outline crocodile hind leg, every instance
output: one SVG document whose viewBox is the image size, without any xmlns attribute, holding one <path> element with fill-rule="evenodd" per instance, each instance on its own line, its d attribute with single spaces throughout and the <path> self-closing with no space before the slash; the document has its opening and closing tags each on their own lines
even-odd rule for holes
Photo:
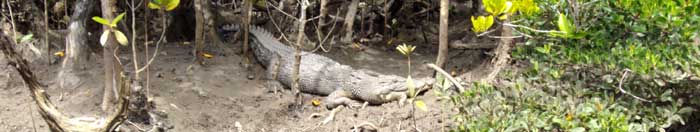
<svg viewBox="0 0 700 132">
<path fill-rule="evenodd" d="M 352 98 L 352 93 L 348 91 L 342 89 L 338 89 L 330 94 L 324 99 L 323 104 L 325 104 L 326 108 L 330 110 L 332 110 L 331 111 L 325 119 L 319 123 L 317 124 L 320 125 L 324 125 L 334 120 L 334 118 L 337 112 L 338 112 L 347 106 L 347 107 L 351 108 L 355 108 L 364 107 L 361 102 L 353 99 Z M 311 114 L 314 115 L 318 115 L 316 114 Z"/>
<path fill-rule="evenodd" d="M 265 79 L 264 86 L 264 87 L 268 89 L 271 92 L 276 94 L 277 92 L 281 91 L 284 87 L 284 86 L 281 82 L 276 79 L 278 79 L 280 63 L 279 58 L 279 56 L 276 56 L 272 58 L 269 63 L 270 65 L 267 69 L 266 73 L 264 76 L 264 81 Z"/>
<path fill-rule="evenodd" d="M 389 93 L 381 95 L 379 96 L 385 100 L 385 102 L 396 101 L 398 102 L 399 106 L 403 106 L 405 103 L 408 97 L 406 93 L 407 92 L 389 92 Z"/>
<path fill-rule="evenodd" d="M 351 108 L 358 108 L 362 106 L 362 102 L 361 104 L 360 101 L 354 100 L 351 92 L 342 89 L 338 89 L 330 94 L 326 97 L 323 103 L 324 103 L 327 109 L 333 109 L 339 106 L 347 106 Z"/>
</svg>

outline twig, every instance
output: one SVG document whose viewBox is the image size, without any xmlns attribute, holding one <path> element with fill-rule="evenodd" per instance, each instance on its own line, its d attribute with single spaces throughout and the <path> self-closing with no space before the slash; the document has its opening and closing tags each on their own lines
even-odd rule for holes
<svg viewBox="0 0 700 132">
<path fill-rule="evenodd" d="M 33 110 L 34 112 L 32 105 L 28 105 L 28 106 L 30 110 L 31 111 L 29 111 L 32 124 L 33 130 L 35 132 L 37 131 L 36 128 L 35 122 L 33 114 Z M 24 87 L 27 88 L 28 88 L 26 83 L 23 83 Z"/>
<path fill-rule="evenodd" d="M 319 48 L 323 50 L 322 51 L 326 52 L 330 52 L 332 47 L 332 45 L 334 43 L 330 43 L 331 45 L 330 45 L 328 50 L 326 50 L 323 46 L 323 45 L 325 42 L 329 37 L 329 36 L 333 36 L 331 34 L 336 26 L 337 22 L 333 22 L 333 24 L 331 28 L 324 38 L 319 42 L 319 46 L 311 51 L 312 52 L 314 52 L 318 50 Z M 340 11 L 336 11 L 336 15 L 339 15 Z M 316 27 L 319 28 L 324 25 L 320 25 L 318 26 Z M 319 38 L 321 37 L 319 36 L 318 36 Z"/>
<path fill-rule="evenodd" d="M 320 125 L 324 125 L 328 123 L 333 120 L 334 120 L 336 114 L 344 108 L 344 106 L 341 106 L 337 107 L 331 110 L 331 111 L 328 116 L 329 117 L 326 117 L 323 121 L 318 124 L 320 127 Z"/>
<path fill-rule="evenodd" d="M 120 46 L 116 46 L 114 49 L 113 53 L 112 51 L 113 54 L 112 54 L 114 58 L 118 63 L 119 66 L 122 66 L 123 64 L 120 59 L 117 55 L 117 51 L 119 51 Z M 114 96 L 116 100 L 119 100 L 120 96 L 119 97 L 120 93 L 117 91 L 119 91 L 116 87 L 112 89 L 115 96 Z"/>
<path fill-rule="evenodd" d="M 523 35 L 515 36 L 496 36 L 488 35 L 489 38 L 493 38 L 502 39 L 502 38 L 509 39 L 518 38 L 525 37 Z"/>
<path fill-rule="evenodd" d="M 149 60 L 146 65 L 145 65 L 140 69 L 136 70 L 135 74 L 136 73 L 137 74 L 142 71 L 148 68 L 150 65 L 154 60 L 158 54 L 159 46 L 162 41 L 164 38 L 165 33 L 167 29 L 166 26 L 167 28 L 165 17 L 166 17 L 165 13 L 162 12 L 164 11 L 161 11 L 162 17 L 163 30 L 158 41 L 156 43 L 156 48 L 154 52 L 152 57 Z"/>
<path fill-rule="evenodd" d="M 618 88 L 622 93 L 632 96 L 634 98 L 644 102 L 650 102 L 649 100 L 645 99 L 639 97 L 629 93 L 622 88 L 622 84 L 623 84 L 625 77 L 626 79 L 627 74 L 630 70 L 629 69 L 625 69 L 623 73 L 622 77 L 619 82 L 618 84 Z"/>
<path fill-rule="evenodd" d="M 134 0 L 131 0 L 131 3 L 127 2 L 125 3 L 130 7 L 131 15 L 131 25 L 132 31 L 131 35 L 132 40 L 131 42 L 132 46 L 133 62 L 134 69 L 139 69 L 138 65 L 137 56 L 136 44 L 136 40 L 135 15 L 135 8 L 137 8 L 133 6 Z M 139 73 L 135 73 L 135 75 L 134 75 L 136 80 L 140 80 L 140 75 Z M 140 1 L 139 3 L 141 3 Z"/>
<path fill-rule="evenodd" d="M 268 2 L 267 3 L 268 5 L 276 9 L 277 10 L 290 18 L 296 20 L 294 21 L 298 21 L 298 18 L 295 17 L 285 12 L 281 9 L 280 9 L 277 7 L 273 5 Z"/>
<path fill-rule="evenodd" d="M 387 112 L 382 112 L 382 115 L 379 121 L 378 125 L 381 126 L 383 125 L 381 124 L 383 124 L 386 113 Z"/>
<path fill-rule="evenodd" d="M 12 42 L 14 42 L 14 44 L 18 44 L 17 40 L 16 29 L 15 23 L 13 15 L 13 10 L 10 4 L 10 1 L 8 0 L 6 2 L 9 10 L 11 22 L 12 32 L 13 33 Z"/>
<path fill-rule="evenodd" d="M 51 63 L 51 56 L 50 49 L 51 49 L 48 41 L 49 37 L 48 38 L 49 34 L 50 30 L 49 31 L 48 14 L 47 7 L 48 5 L 47 0 L 43 0 L 44 4 L 44 27 L 46 31 L 44 35 L 44 45 L 46 45 L 47 50 L 46 48 L 47 54 L 46 52 L 48 64 L 50 67 Z M 50 68 L 47 68 L 47 74 Z"/>
<path fill-rule="evenodd" d="M 291 43 L 290 39 L 289 41 L 288 39 L 282 31 L 281 29 L 274 18 L 273 19 L 272 15 L 268 7 L 266 10 L 268 15 L 268 18 L 269 16 L 273 24 L 280 33 L 283 40 L 284 39 L 286 42 Z M 281 10 L 280 12 L 282 12 Z"/>
<path fill-rule="evenodd" d="M 517 32 L 517 33 L 522 35 L 528 38 L 532 38 L 534 37 L 530 35 L 522 32 L 518 30 L 515 29 L 515 27 L 511 27 L 513 31 Z"/>
<path fill-rule="evenodd" d="M 489 30 L 485 32 L 478 34 L 477 37 L 481 37 L 482 36 L 493 32 L 499 30 L 497 29 L 501 29 L 498 27 L 501 27 L 501 25 L 497 25 L 499 26 L 491 30 Z"/>
<path fill-rule="evenodd" d="M 353 126 L 355 131 L 359 130 L 356 128 L 360 128 L 366 126 L 370 128 L 370 130 L 374 131 L 378 130 L 378 127 L 375 125 L 369 122 L 366 122 L 366 121 L 358 125 Z"/>
<path fill-rule="evenodd" d="M 454 86 L 458 87 L 458 91 L 461 93 L 465 91 L 464 90 L 465 88 L 461 86 L 461 84 L 449 74 L 446 71 L 442 70 L 443 69 L 439 67 L 434 64 L 428 64 L 426 65 L 432 68 L 438 72 L 439 73 L 443 74 L 443 76 L 453 83 Z"/>
<path fill-rule="evenodd" d="M 541 30 L 535 29 L 525 26 L 512 24 L 510 23 L 503 23 L 504 26 L 517 27 L 526 29 L 531 31 L 543 33 L 565 33 L 560 31 L 545 30 Z"/>
<path fill-rule="evenodd" d="M 133 126 L 142 132 L 146 132 L 146 130 L 140 127 L 136 124 L 132 122 L 127 120 L 128 121 L 124 121 L 127 123 Z"/>
</svg>

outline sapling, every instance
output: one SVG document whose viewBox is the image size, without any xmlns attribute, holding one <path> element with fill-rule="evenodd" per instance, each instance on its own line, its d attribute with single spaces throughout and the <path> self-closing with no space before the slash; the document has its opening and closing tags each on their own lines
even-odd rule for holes
<svg viewBox="0 0 700 132">
<path fill-rule="evenodd" d="M 411 54 L 415 49 L 416 47 L 412 45 L 402 44 L 403 45 L 399 45 L 396 49 L 403 55 L 407 57 L 408 74 L 406 80 L 406 85 L 408 89 L 408 98 L 409 96 L 408 102 L 413 104 L 411 108 L 411 113 L 415 115 L 415 109 L 417 106 L 420 110 L 427 111 L 427 108 L 425 104 L 422 100 L 416 100 L 416 97 L 418 93 L 416 89 L 415 84 L 412 79 L 411 74 Z M 415 116 L 413 116 L 412 115 L 413 119 L 414 128 L 417 129 L 416 123 Z"/>
</svg>

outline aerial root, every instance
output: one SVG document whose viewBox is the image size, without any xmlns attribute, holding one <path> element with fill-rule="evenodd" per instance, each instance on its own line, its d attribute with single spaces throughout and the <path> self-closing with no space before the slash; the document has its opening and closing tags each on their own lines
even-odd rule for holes
<svg viewBox="0 0 700 132">
<path fill-rule="evenodd" d="M 317 122 L 317 126 L 319 126 L 327 124 L 332 121 L 337 113 L 337 112 L 341 111 L 344 106 L 340 106 L 331 110 L 331 111 L 326 118 L 322 121 L 318 123 Z M 324 115 L 320 113 L 313 113 L 308 117 L 309 119 L 314 118 L 321 117 Z"/>
<path fill-rule="evenodd" d="M 359 128 L 362 128 L 367 127 L 369 131 L 370 130 L 374 131 L 378 130 L 378 127 L 372 123 L 368 122 L 366 122 L 366 121 L 358 125 L 355 125 L 353 128 L 354 131 L 359 131 L 358 127 Z"/>
</svg>

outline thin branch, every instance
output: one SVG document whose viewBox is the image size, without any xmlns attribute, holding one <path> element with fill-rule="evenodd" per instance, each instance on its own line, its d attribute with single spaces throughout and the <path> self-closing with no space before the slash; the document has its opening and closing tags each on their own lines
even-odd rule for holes
<svg viewBox="0 0 700 132">
<path fill-rule="evenodd" d="M 44 4 L 43 3 L 44 7 L 44 27 L 46 31 L 44 35 L 44 45 L 46 45 L 47 50 L 46 48 L 47 54 L 46 52 L 48 64 L 50 67 L 52 58 L 51 55 L 51 48 L 49 44 L 49 32 L 50 32 L 48 20 L 48 5 L 47 0 L 43 0 Z M 47 68 L 47 74 L 48 72 L 50 68 Z"/>
<path fill-rule="evenodd" d="M 135 19 L 135 8 L 137 8 L 131 5 L 134 3 L 134 0 L 130 0 L 131 3 L 127 2 L 125 3 L 129 6 L 131 13 L 131 31 L 132 29 L 131 34 L 132 41 L 131 39 L 132 48 L 133 62 L 134 69 L 139 69 L 138 65 L 136 45 L 136 36 Z M 136 73 L 134 74 L 136 80 L 140 80 L 140 74 Z M 138 2 L 141 3 L 143 2 Z"/>
<path fill-rule="evenodd" d="M 316 51 L 320 48 L 323 52 L 328 52 L 332 51 L 329 49 L 333 47 L 332 46 L 333 43 L 329 43 L 332 45 L 328 46 L 330 47 L 328 50 L 323 47 L 323 45 L 329 37 L 329 36 L 333 36 L 331 34 L 336 26 L 337 24 L 337 22 L 333 22 L 333 24 L 331 28 L 323 39 L 319 42 L 319 46 L 311 51 L 311 52 L 315 52 Z M 336 11 L 336 15 L 339 15 L 340 11 Z M 319 28 L 324 25 L 318 25 L 317 28 Z M 320 37 L 319 35 L 318 37 Z"/>
<path fill-rule="evenodd" d="M 620 80 L 618 84 L 618 88 L 622 93 L 632 96 L 634 98 L 644 102 L 650 102 L 649 100 L 645 99 L 639 97 L 629 93 L 622 88 L 622 85 L 627 75 L 627 74 L 630 70 L 629 69 L 625 69 L 621 79 Z"/>
<path fill-rule="evenodd" d="M 515 29 L 515 27 L 511 27 L 513 31 L 514 31 L 519 34 L 528 38 L 532 38 L 534 37 L 530 35 L 522 32 L 518 30 Z"/>
<path fill-rule="evenodd" d="M 156 43 L 156 48 L 154 52 L 152 57 L 149 60 L 146 65 L 145 65 L 140 69 L 136 70 L 136 74 L 137 74 L 142 71 L 148 68 L 152 63 L 157 56 L 158 54 L 159 46 L 162 41 L 164 38 L 165 33 L 167 29 L 166 27 L 167 27 L 165 18 L 166 16 L 164 12 L 162 10 L 161 12 L 162 18 L 163 30 L 158 41 Z"/>
<path fill-rule="evenodd" d="M 501 25 L 497 25 L 499 26 L 491 30 L 489 30 L 487 31 L 477 35 L 477 37 L 480 37 L 493 32 L 498 30 L 499 28 L 500 30 Z"/>
<path fill-rule="evenodd" d="M 281 9 L 280 9 L 277 7 L 273 5 L 268 2 L 267 4 L 272 7 L 276 9 L 277 10 L 290 18 L 296 20 L 294 21 L 298 21 L 298 18 L 295 17 L 285 12 Z"/>
<path fill-rule="evenodd" d="M 317 17 L 310 18 L 304 21 L 307 22 L 312 21 L 320 18 L 322 16 L 315 16 Z"/>
<path fill-rule="evenodd" d="M 15 23 L 13 15 L 13 10 L 10 4 L 10 1 L 8 0 L 6 2 L 9 10 L 11 22 L 12 32 L 13 33 L 12 42 L 14 42 L 14 44 L 18 44 L 17 41 L 17 36 Z"/>
<path fill-rule="evenodd" d="M 435 70 L 439 73 L 444 74 L 442 75 L 454 84 L 458 89 L 457 89 L 460 93 L 464 92 L 464 88 L 465 89 L 458 81 L 445 71 L 441 68 L 434 64 L 427 64 L 427 65 Z"/>
<path fill-rule="evenodd" d="M 493 38 L 502 39 L 502 38 L 509 39 L 518 38 L 525 37 L 523 35 L 515 36 L 496 36 L 488 35 L 489 38 Z"/>
<path fill-rule="evenodd" d="M 273 24 L 281 35 L 282 39 L 284 39 L 286 42 L 291 43 L 290 39 L 289 41 L 288 39 L 282 31 L 281 29 L 274 18 L 273 18 L 271 13 L 269 9 L 269 8 L 266 9 L 268 16 L 268 18 L 269 16 L 271 20 L 269 21 L 272 21 Z"/>
<path fill-rule="evenodd" d="M 508 23 L 503 23 L 504 26 L 517 27 L 526 29 L 532 31 L 542 33 L 565 33 L 560 31 L 545 30 L 541 30 L 535 29 L 525 26 L 519 25 Z"/>
</svg>

